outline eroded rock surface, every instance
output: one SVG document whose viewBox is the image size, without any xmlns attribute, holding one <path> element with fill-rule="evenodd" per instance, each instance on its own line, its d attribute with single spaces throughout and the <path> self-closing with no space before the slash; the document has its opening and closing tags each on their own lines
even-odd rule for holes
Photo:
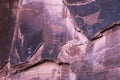
<svg viewBox="0 0 120 80">
<path fill-rule="evenodd" d="M 13 35 L 14 30 L 15 20 L 16 19 L 14 13 L 17 14 L 16 10 L 17 6 L 17 1 L 13 0 L 11 2 L 8 0 L 0 0 L 0 69 L 3 69 L 1 70 L 0 71 L 2 74 L 1 75 L 5 73 L 6 75 L 6 71 L 2 71 L 8 69 L 5 67 L 4 69 L 4 67 L 8 61 L 9 57 L 10 49 L 12 41 Z"/>
<path fill-rule="evenodd" d="M 23 62 L 25 62 L 29 60 L 29 58 L 30 58 L 39 50 L 38 55 L 38 59 L 50 59 L 55 60 L 57 57 L 60 51 L 62 46 L 69 40 L 72 39 L 71 34 L 70 36 L 70 31 L 67 29 L 66 24 L 66 19 L 64 18 L 62 19 L 63 16 L 62 15 L 63 5 L 61 1 L 56 1 L 54 4 L 51 0 L 51 2 L 48 2 L 48 0 L 42 1 L 43 0 L 32 1 L 26 0 L 24 0 L 19 3 L 20 6 L 19 6 L 17 23 L 15 31 L 14 40 L 11 51 L 11 56 L 10 61 L 12 66 L 17 65 Z M 42 48 L 41 50 L 38 49 Z M 57 3 L 60 2 L 59 4 Z M 58 6 L 55 6 L 56 5 Z"/>
<path fill-rule="evenodd" d="M 120 80 L 120 62 L 119 58 L 120 50 L 120 27 L 119 23 L 120 19 L 120 13 L 119 15 L 120 9 L 119 0 L 25 0 L 15 1 L 17 0 L 9 1 L 1 1 L 0 6 L 0 31 L 2 34 L 0 37 L 0 50 L 1 48 L 0 55 L 0 80 Z"/>
<path fill-rule="evenodd" d="M 109 28 L 115 24 L 116 24 L 120 23 L 120 13 L 119 15 L 120 9 L 119 0 L 74 0 L 76 1 L 70 0 L 64 0 L 65 5 L 67 6 L 70 11 L 70 13 L 73 17 L 73 19 L 77 27 L 81 29 L 84 34 L 90 39 L 93 39 L 99 35 L 101 31 L 105 30 L 105 29 Z"/>
</svg>

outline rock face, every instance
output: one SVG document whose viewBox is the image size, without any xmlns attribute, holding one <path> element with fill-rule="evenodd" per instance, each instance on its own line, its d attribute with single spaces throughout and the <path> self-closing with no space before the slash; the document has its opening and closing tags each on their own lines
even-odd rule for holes
<svg viewBox="0 0 120 80">
<path fill-rule="evenodd" d="M 62 46 L 69 40 L 71 39 L 71 35 L 69 35 L 70 33 L 67 28 L 65 19 L 62 19 L 62 15 L 59 13 L 63 11 L 62 6 L 63 5 L 62 3 L 60 0 L 61 4 L 59 3 L 60 6 L 51 6 L 54 4 L 58 3 L 58 1 L 55 2 L 56 3 L 44 1 L 34 1 L 24 0 L 19 3 L 20 10 L 19 8 L 18 13 L 19 11 L 17 18 L 18 16 L 16 28 L 15 30 L 14 41 L 12 45 L 10 63 L 12 66 L 17 65 L 18 65 L 21 63 L 27 62 L 32 58 L 34 54 L 38 53 L 37 56 L 39 58 L 34 58 L 38 61 L 42 59 L 48 59 L 55 60 L 57 57 L 60 51 Z M 52 8 L 54 10 L 53 11 L 51 10 Z M 29 61 L 32 62 L 34 63 L 34 61 Z M 55 12 L 54 9 L 55 9 L 56 9 Z M 59 16 L 56 16 L 57 15 Z"/>
<path fill-rule="evenodd" d="M 0 33 L 1 31 L 0 38 L 0 76 L 0 80 L 120 80 L 120 62 L 119 58 L 120 50 L 120 27 L 119 23 L 120 19 L 120 13 L 119 15 L 120 9 L 119 0 L 18 0 L 20 1 L 14 0 L 10 1 L 5 0 L 0 2 Z"/>
<path fill-rule="evenodd" d="M 64 0 L 65 5 L 67 6 L 70 11 L 71 15 L 72 15 L 75 22 L 76 22 L 76 26 L 81 29 L 84 34 L 90 39 L 92 39 L 99 35 L 100 32 L 108 28 L 109 28 L 115 24 L 120 23 L 120 17 L 117 16 L 120 16 L 119 12 L 120 10 L 119 6 L 120 8 L 120 6 L 118 2 L 120 1 L 116 0 L 78 0 L 74 1 L 70 0 Z"/>
<path fill-rule="evenodd" d="M 17 1 L 10 0 L 12 1 L 6 0 L 0 0 L 0 67 L 1 71 L 0 72 L 5 72 L 3 70 L 5 69 L 3 67 L 8 61 L 10 50 L 11 45 L 13 36 L 14 29 L 15 19 L 15 15 L 13 14 L 16 12 Z M 14 10 L 14 13 L 13 12 Z"/>
</svg>

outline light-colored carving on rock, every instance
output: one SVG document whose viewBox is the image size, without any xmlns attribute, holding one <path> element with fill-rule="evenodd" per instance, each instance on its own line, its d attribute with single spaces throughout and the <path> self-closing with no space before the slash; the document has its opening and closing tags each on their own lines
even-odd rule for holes
<svg viewBox="0 0 120 80">
<path fill-rule="evenodd" d="M 100 12 L 101 11 L 96 12 L 96 13 L 83 17 L 82 18 L 86 24 L 90 26 L 96 23 L 98 23 L 98 19 Z"/>
</svg>

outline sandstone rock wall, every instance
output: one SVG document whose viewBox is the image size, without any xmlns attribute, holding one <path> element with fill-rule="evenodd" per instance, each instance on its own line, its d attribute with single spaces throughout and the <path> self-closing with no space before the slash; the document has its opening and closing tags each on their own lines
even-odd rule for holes
<svg viewBox="0 0 120 80">
<path fill-rule="evenodd" d="M 15 1 L 17 0 L 9 1 L 0 1 L 0 34 L 0 80 L 120 80 L 120 62 L 119 58 L 120 50 L 120 28 L 119 21 L 120 23 L 120 18 L 119 11 L 120 13 L 119 5 L 120 0 L 61 0 L 23 0 Z"/>
</svg>

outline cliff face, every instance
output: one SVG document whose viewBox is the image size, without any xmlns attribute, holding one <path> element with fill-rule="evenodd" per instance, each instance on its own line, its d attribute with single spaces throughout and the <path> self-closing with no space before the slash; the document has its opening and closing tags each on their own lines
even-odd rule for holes
<svg viewBox="0 0 120 80">
<path fill-rule="evenodd" d="M 0 80 L 120 80 L 120 71 L 119 67 L 120 63 L 119 59 L 120 49 L 120 24 L 119 26 L 120 18 L 120 13 L 119 15 L 120 9 L 119 0 L 61 0 L 21 0 L 19 1 L 15 0 L 9 1 L 1 1 L 0 4 L 0 44 Z"/>
</svg>

